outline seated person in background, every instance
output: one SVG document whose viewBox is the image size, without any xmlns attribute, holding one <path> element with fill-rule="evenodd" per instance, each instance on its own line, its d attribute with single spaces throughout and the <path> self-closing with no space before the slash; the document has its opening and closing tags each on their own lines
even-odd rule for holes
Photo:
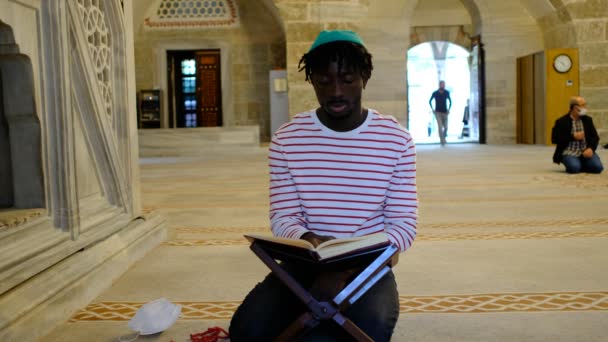
<svg viewBox="0 0 608 342">
<path fill-rule="evenodd" d="M 284 125 L 274 134 L 269 150 L 270 176 L 270 218 L 273 235 L 285 238 L 304 239 L 315 245 L 330 239 L 352 237 L 384 232 L 391 243 L 404 251 L 410 247 L 416 235 L 417 216 L 416 155 L 414 143 L 409 133 L 393 117 L 382 115 L 375 110 L 362 107 L 361 97 L 372 71 L 372 59 L 359 36 L 351 31 L 322 31 L 300 62 L 307 80 L 312 84 L 319 104 L 318 108 L 296 115 L 290 123 Z M 230 331 L 231 341 L 271 341 L 305 311 L 306 307 L 271 273 L 249 293 L 232 318 Z M 399 300 L 394 274 L 390 271 L 343 313 L 376 342 L 390 341 L 399 314 Z M 320 272 L 313 267 L 282 263 L 284 268 L 319 300 L 315 293 L 321 293 L 325 300 L 332 298 L 351 275 L 346 272 Z M 323 322 L 305 337 L 305 341 L 348 341 L 341 328 L 333 322 Z"/>
<path fill-rule="evenodd" d="M 552 143 L 557 144 L 553 157 L 553 161 L 558 164 L 560 163 L 564 164 L 567 173 L 577 173 L 581 172 L 596 173 L 602 173 L 603 167 L 600 158 L 595 152 L 599 142 L 599 136 L 594 126 L 592 118 L 587 115 L 586 101 L 583 97 L 575 96 L 570 99 L 570 111 L 556 121 L 552 131 Z"/>
</svg>

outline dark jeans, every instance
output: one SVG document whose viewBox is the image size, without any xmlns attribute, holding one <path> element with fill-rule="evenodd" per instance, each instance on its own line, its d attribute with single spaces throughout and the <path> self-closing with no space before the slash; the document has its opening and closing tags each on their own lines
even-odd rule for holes
<svg viewBox="0 0 608 342">
<path fill-rule="evenodd" d="M 595 173 L 601 173 L 603 170 L 603 166 L 598 155 L 595 152 L 591 158 L 586 158 L 582 156 L 578 157 L 572 156 L 563 156 L 561 161 L 564 165 L 567 173 L 573 174 L 582 172 Z"/>
<path fill-rule="evenodd" d="M 239 307 L 232 318 L 229 330 L 231 341 L 235 342 L 248 341 L 271 341 L 275 338 L 297 318 L 303 313 L 307 311 L 305 305 L 284 285 L 274 275 L 270 274 L 250 292 Z M 389 341 L 391 337 L 399 315 L 399 299 L 394 276 L 392 270 L 380 280 L 354 304 L 343 313 L 376 342 Z M 342 328 L 332 321 L 324 321 L 304 337 L 304 341 L 350 341 L 349 337 Z M 293 267 L 282 265 L 304 288 L 309 288 L 315 278 L 315 274 L 311 272 L 293 271 Z"/>
</svg>

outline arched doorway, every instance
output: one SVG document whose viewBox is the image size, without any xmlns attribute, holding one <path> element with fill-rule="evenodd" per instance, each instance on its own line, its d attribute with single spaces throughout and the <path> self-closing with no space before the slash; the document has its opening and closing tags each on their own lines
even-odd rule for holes
<svg viewBox="0 0 608 342">
<path fill-rule="evenodd" d="M 471 53 L 461 46 L 445 41 L 432 41 L 419 44 L 409 49 L 407 60 L 408 74 L 407 78 L 408 90 L 408 128 L 417 143 L 439 143 L 436 121 L 429 103 L 431 95 L 438 87 L 439 81 L 445 81 L 447 90 L 451 93 L 451 108 L 448 122 L 447 139 L 448 143 L 465 142 L 479 142 L 478 120 L 473 119 L 468 103 L 471 97 Z"/>
</svg>

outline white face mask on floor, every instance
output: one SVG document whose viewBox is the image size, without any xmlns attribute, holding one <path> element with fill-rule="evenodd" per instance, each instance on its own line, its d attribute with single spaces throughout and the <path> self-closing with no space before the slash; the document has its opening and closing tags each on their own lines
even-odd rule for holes
<svg viewBox="0 0 608 342">
<path fill-rule="evenodd" d="M 181 305 L 176 305 L 164 298 L 160 298 L 144 305 L 138 310 L 133 318 L 129 321 L 128 326 L 137 333 L 131 335 L 121 336 L 119 339 L 120 342 L 128 342 L 136 340 L 141 335 L 147 335 L 159 333 L 167 329 L 175 323 L 179 316 L 181 311 Z"/>
</svg>

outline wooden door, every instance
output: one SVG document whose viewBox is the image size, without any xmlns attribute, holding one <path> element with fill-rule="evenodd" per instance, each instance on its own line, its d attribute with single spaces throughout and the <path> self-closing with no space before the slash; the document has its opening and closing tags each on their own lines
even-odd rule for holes
<svg viewBox="0 0 608 342">
<path fill-rule="evenodd" d="M 196 52 L 197 78 L 197 89 L 196 93 L 197 99 L 197 120 L 199 126 L 210 127 L 222 125 L 221 86 L 220 50 L 206 50 Z"/>
<path fill-rule="evenodd" d="M 520 144 L 535 144 L 535 110 L 534 106 L 535 100 L 535 88 L 534 55 L 528 55 L 517 59 L 517 99 L 516 142 Z"/>
</svg>

